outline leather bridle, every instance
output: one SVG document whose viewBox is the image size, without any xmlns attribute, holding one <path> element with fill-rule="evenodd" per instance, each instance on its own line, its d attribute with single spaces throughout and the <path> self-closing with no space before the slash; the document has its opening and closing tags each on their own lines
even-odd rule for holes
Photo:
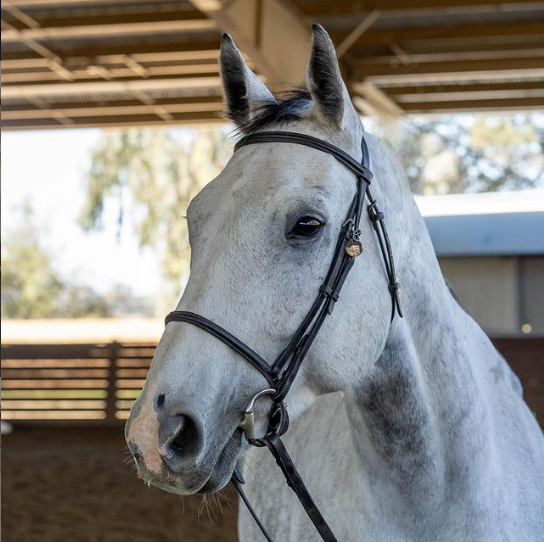
<svg viewBox="0 0 544 542">
<path fill-rule="evenodd" d="M 305 357 L 327 316 L 331 315 L 347 277 L 357 258 L 363 251 L 359 238 L 361 233 L 360 225 L 365 199 L 368 198 L 367 210 L 371 223 L 376 234 L 383 259 L 392 303 L 391 322 L 396 312 L 402 318 L 399 296 L 399 290 L 391 247 L 385 225 L 383 213 L 379 210 L 369 188 L 373 176 L 369 169 L 369 154 L 364 135 L 361 142 L 362 158 L 360 163 L 336 146 L 313 136 L 294 132 L 268 131 L 249 135 L 241 139 L 235 146 L 235 152 L 243 146 L 265 143 L 288 143 L 306 146 L 331 155 L 351 171 L 357 178 L 357 189 L 340 232 L 332 260 L 326 277 L 312 306 L 290 341 L 271 366 L 248 346 L 226 330 L 205 317 L 188 311 L 173 311 L 166 317 L 165 324 L 172 322 L 185 322 L 204 330 L 223 342 L 254 366 L 263 375 L 269 386 L 254 396 L 246 407 L 239 427 L 250 444 L 259 447 L 268 447 L 285 477 L 288 484 L 294 491 L 324 542 L 338 542 L 326 521 L 315 505 L 280 438 L 288 429 L 289 421 L 284 400 L 294 381 Z M 254 433 L 254 404 L 262 396 L 269 396 L 272 401 L 267 432 L 263 437 L 257 438 Z M 252 508 L 241 486 L 245 483 L 237 467 L 233 473 L 232 482 L 267 540 L 272 542 L 272 539 Z"/>
</svg>

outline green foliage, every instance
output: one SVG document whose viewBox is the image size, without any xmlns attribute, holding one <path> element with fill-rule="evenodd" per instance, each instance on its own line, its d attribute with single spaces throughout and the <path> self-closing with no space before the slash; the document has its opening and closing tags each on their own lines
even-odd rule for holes
<svg viewBox="0 0 544 542">
<path fill-rule="evenodd" d="M 92 164 L 88 177 L 87 202 L 81 216 L 81 225 L 88 230 L 100 228 L 107 209 L 115 208 L 120 231 L 127 215 L 142 247 L 152 247 L 162 262 L 162 304 L 155 308 L 161 314 L 180 291 L 189 269 L 189 254 L 186 223 L 184 215 L 190 201 L 202 187 L 219 173 L 232 150 L 222 129 L 150 129 L 105 131 L 102 140 L 92 154 Z M 536 114 L 520 114 L 508 117 L 463 115 L 437 118 L 422 117 L 412 118 L 401 123 L 400 140 L 396 146 L 405 167 L 414 192 L 422 194 L 439 194 L 539 187 L 544 183 L 542 149 L 544 138 L 544 119 Z"/>
<path fill-rule="evenodd" d="M 507 116 L 493 115 L 461 115 L 457 117 L 442 117 L 438 118 L 420 117 L 402 123 L 400 136 L 396 148 L 405 167 L 414 192 L 424 195 L 505 190 L 531 189 L 544 186 L 544 118 L 540 113 Z"/>
<path fill-rule="evenodd" d="M 23 209 L 21 227 L 8 233 L 3 241 L 1 265 L 2 269 L 1 280 L 1 314 L 3 318 L 39 318 L 56 316 L 58 312 L 57 300 L 63 287 L 62 283 L 52 265 L 52 259 L 40 242 L 39 231 L 33 220 L 31 207 L 27 202 Z"/>
<path fill-rule="evenodd" d="M 54 265 L 52 252 L 43 241 L 44 229 L 37 225 L 30 205 L 27 201 L 23 208 L 19 226 L 7 232 L 3 240 L 1 266 L 1 318 L 25 319 L 42 318 L 66 318 L 123 316 L 127 314 L 140 314 L 148 317 L 152 312 L 150 301 L 134 295 L 129 288 L 122 286 L 113 286 L 106 296 L 98 293 L 89 286 L 72 284 L 62 279 Z"/>
<path fill-rule="evenodd" d="M 101 228 L 106 206 L 115 204 L 120 233 L 126 215 L 130 220 L 142 247 L 152 247 L 161 259 L 163 289 L 162 298 L 169 303 L 180 291 L 182 279 L 188 275 L 189 255 L 185 213 L 191 199 L 222 170 L 231 151 L 224 131 L 216 128 L 198 130 L 164 129 L 131 129 L 105 132 L 101 141 L 92 154 L 92 163 L 88 177 L 87 200 L 79 221 L 86 230 Z M 158 306 L 156 311 L 162 311 L 164 307 Z"/>
</svg>

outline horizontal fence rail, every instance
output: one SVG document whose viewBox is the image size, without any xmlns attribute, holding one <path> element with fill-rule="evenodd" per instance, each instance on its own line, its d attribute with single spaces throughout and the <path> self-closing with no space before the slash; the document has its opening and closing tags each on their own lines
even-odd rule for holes
<svg viewBox="0 0 544 542">
<path fill-rule="evenodd" d="M 77 345 L 3 345 L 1 349 L 2 357 L 2 419 L 11 421 L 52 420 L 65 420 L 119 422 L 127 418 L 131 404 L 137 397 L 143 386 L 156 346 L 148 345 L 121 344 L 114 342 L 107 344 Z"/>
<path fill-rule="evenodd" d="M 122 344 L 114 342 L 106 344 L 76 345 L 71 344 L 53 345 L 28 345 L 24 344 L 2 345 L 2 419 L 15 422 L 66 423 L 70 422 L 108 424 L 122 423 L 128 416 L 130 407 L 142 389 L 155 349 L 155 345 Z M 519 339 L 494 339 L 494 344 L 505 357 L 522 382 L 525 399 L 540 423 L 544 428 L 544 338 Z"/>
</svg>

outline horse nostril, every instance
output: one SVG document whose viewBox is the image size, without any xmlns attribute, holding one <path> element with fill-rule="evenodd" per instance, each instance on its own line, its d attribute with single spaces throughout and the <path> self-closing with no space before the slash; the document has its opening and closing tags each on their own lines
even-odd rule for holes
<svg viewBox="0 0 544 542">
<path fill-rule="evenodd" d="M 186 416 L 181 416 L 183 420 L 174 436 L 169 442 L 169 448 L 176 456 L 191 455 L 195 450 L 198 439 L 196 424 L 192 420 L 192 419 Z"/>
<path fill-rule="evenodd" d="M 184 463 L 192 462 L 199 454 L 202 448 L 202 433 L 197 423 L 191 416 L 182 414 L 163 418 L 160 425 L 159 434 L 159 448 L 164 461 L 171 470 L 175 471 L 180 470 Z"/>
</svg>

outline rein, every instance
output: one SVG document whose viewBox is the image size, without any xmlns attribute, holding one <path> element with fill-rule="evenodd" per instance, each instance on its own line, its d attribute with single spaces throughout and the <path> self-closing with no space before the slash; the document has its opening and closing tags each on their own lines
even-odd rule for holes
<svg viewBox="0 0 544 542">
<path fill-rule="evenodd" d="M 308 492 L 280 437 L 288 430 L 289 420 L 284 400 L 294 381 L 305 357 L 327 316 L 331 315 L 347 277 L 355 262 L 355 258 L 362 254 L 363 247 L 359 239 L 361 234 L 360 225 L 365 199 L 368 198 L 367 212 L 377 237 L 385 268 L 392 305 L 391 322 L 396 314 L 402 317 L 397 280 L 391 247 L 384 221 L 384 217 L 369 189 L 373 175 L 369 169 L 369 152 L 364 136 L 361 141 L 362 158 L 360 163 L 341 149 L 323 140 L 306 134 L 278 131 L 253 133 L 241 139 L 235 146 L 235 152 L 247 145 L 267 143 L 287 143 L 301 145 L 330 154 L 353 173 L 357 180 L 357 189 L 344 222 L 341 227 L 334 253 L 327 275 L 312 306 L 290 341 L 271 366 L 248 346 L 226 330 L 203 316 L 187 311 L 173 311 L 166 316 L 165 325 L 171 322 L 185 322 L 204 330 L 223 342 L 256 368 L 264 377 L 269 387 L 254 396 L 245 409 L 239 428 L 251 445 L 269 449 L 283 473 L 289 486 L 295 493 L 324 542 L 337 542 L 336 538 Z M 254 404 L 262 396 L 270 396 L 272 400 L 267 432 L 262 438 L 256 438 L 254 432 Z M 233 484 L 267 540 L 273 541 L 251 506 L 242 488 L 244 478 L 236 467 L 232 477 Z"/>
</svg>

